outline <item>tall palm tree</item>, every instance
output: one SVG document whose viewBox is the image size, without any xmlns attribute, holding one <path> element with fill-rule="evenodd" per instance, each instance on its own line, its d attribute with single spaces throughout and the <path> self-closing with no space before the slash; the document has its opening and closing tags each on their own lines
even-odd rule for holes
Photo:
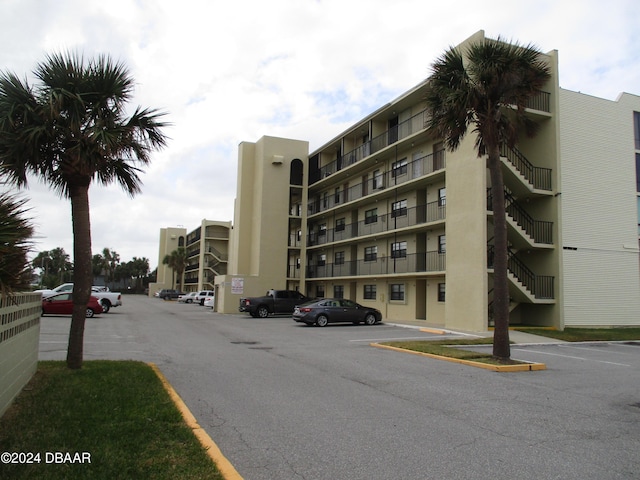
<svg viewBox="0 0 640 480">
<path fill-rule="evenodd" d="M 165 256 L 162 263 L 169 266 L 173 271 L 172 288 L 176 285 L 176 281 L 181 282 L 184 271 L 186 267 L 187 261 L 187 253 L 185 247 L 178 247 L 178 248 Z"/>
<path fill-rule="evenodd" d="M 509 335 L 509 295 L 507 271 L 508 251 L 504 185 L 501 167 L 500 152 L 502 146 L 513 147 L 517 142 L 520 132 L 533 137 L 536 131 L 536 124 L 524 114 L 527 101 L 537 94 L 550 77 L 550 70 L 537 48 L 531 45 L 522 46 L 516 43 L 507 43 L 499 38 L 495 40 L 487 39 L 471 44 L 464 52 L 458 48 L 450 48 L 432 64 L 432 74 L 428 82 L 426 98 L 427 107 L 430 112 L 429 126 L 439 137 L 443 138 L 447 147 L 452 151 L 458 147 L 471 125 L 476 136 L 475 144 L 480 158 L 486 157 L 490 175 L 494 214 L 493 218 L 495 250 L 494 267 L 494 317 L 495 323 L 493 355 L 501 360 L 510 358 Z"/>
<path fill-rule="evenodd" d="M 104 248 L 102 253 L 103 259 L 103 266 L 105 273 L 105 279 L 106 285 L 112 284 L 114 280 L 114 275 L 116 268 L 120 262 L 120 257 L 118 253 L 108 248 Z M 113 285 L 110 286 L 113 288 Z"/>
<path fill-rule="evenodd" d="M 21 81 L 14 73 L 0 73 L 0 174 L 6 175 L 17 186 L 26 186 L 28 173 L 40 178 L 62 197 L 70 199 L 74 245 L 74 271 L 73 310 L 67 357 L 68 368 L 81 369 L 83 357 L 83 341 L 86 305 L 89 299 L 92 280 L 92 260 L 88 186 L 94 181 L 104 185 L 117 182 L 131 197 L 141 190 L 140 170 L 135 164 L 148 165 L 152 151 L 166 146 L 166 137 L 161 130 L 166 124 L 160 121 L 163 114 L 156 110 L 137 108 L 130 117 L 125 110 L 127 103 L 132 97 L 135 83 L 124 64 L 112 61 L 109 56 L 103 55 L 86 61 L 80 53 L 51 54 L 33 71 L 38 83 L 32 86 L 25 80 Z"/>
<path fill-rule="evenodd" d="M 32 245 L 31 240 L 33 228 L 30 222 L 25 216 L 27 210 L 25 206 L 26 200 L 18 198 L 3 192 L 0 196 L 0 297 L 6 297 L 15 291 L 29 288 L 31 272 L 30 263 L 27 257 Z"/>
</svg>

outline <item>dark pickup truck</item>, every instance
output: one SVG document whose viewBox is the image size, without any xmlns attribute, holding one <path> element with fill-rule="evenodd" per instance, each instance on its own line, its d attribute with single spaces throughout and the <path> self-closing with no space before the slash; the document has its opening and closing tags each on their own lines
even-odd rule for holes
<svg viewBox="0 0 640 480">
<path fill-rule="evenodd" d="M 310 300 L 299 292 L 286 290 L 268 290 L 265 296 L 259 297 L 249 297 L 240 299 L 239 312 L 247 312 L 253 317 L 265 318 L 270 314 L 292 314 L 295 307 Z"/>
</svg>

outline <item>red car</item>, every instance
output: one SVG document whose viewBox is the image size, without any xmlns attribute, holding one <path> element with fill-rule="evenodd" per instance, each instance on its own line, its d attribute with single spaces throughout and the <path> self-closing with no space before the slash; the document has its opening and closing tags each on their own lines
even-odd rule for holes
<svg viewBox="0 0 640 480">
<path fill-rule="evenodd" d="M 71 315 L 73 310 L 72 292 L 67 292 L 48 297 L 42 300 L 42 314 L 60 314 Z M 97 297 L 91 296 L 86 311 L 86 317 L 90 318 L 97 314 L 103 313 L 103 309 Z"/>
</svg>

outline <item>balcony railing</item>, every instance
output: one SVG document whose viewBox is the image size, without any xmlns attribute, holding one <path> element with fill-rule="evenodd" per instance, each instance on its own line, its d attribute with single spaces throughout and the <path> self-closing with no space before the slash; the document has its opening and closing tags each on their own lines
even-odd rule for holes
<svg viewBox="0 0 640 480">
<path fill-rule="evenodd" d="M 547 92 L 541 91 L 538 94 L 530 98 L 527 102 L 527 108 L 533 109 L 546 112 L 550 112 L 550 99 L 551 95 Z"/>
<path fill-rule="evenodd" d="M 537 220 L 530 216 L 516 201 L 512 194 L 506 191 L 505 196 L 506 212 L 512 218 L 514 222 L 520 226 L 535 243 L 548 244 L 553 244 L 553 222 Z M 488 189 L 487 204 L 487 208 L 490 212 L 493 210 L 491 189 Z"/>
<path fill-rule="evenodd" d="M 441 150 L 415 160 L 404 165 L 379 174 L 374 177 L 345 189 L 331 192 L 325 192 L 308 203 L 308 214 L 312 215 L 361 198 L 377 193 L 382 190 L 428 175 L 445 168 L 445 151 Z"/>
<path fill-rule="evenodd" d="M 365 158 L 370 155 L 375 153 L 390 145 L 426 128 L 427 111 L 423 110 L 406 121 L 402 122 L 381 134 L 366 142 L 332 162 L 320 168 L 320 178 L 324 178 Z"/>
<path fill-rule="evenodd" d="M 368 219 L 338 227 L 325 230 L 315 230 L 309 233 L 307 242 L 307 246 L 320 245 L 398 229 L 444 220 L 446 216 L 446 206 L 438 201 L 387 214 L 372 217 Z"/>
<path fill-rule="evenodd" d="M 333 263 L 322 265 L 311 265 L 307 266 L 307 278 L 324 278 L 354 276 L 377 275 L 394 275 L 408 273 L 444 272 L 446 268 L 446 258 L 445 253 L 434 251 L 406 255 L 402 257 L 396 258 L 390 256 L 380 257 L 372 261 L 366 261 L 362 259 L 344 262 L 339 264 Z"/>
<path fill-rule="evenodd" d="M 516 149 L 503 146 L 501 149 L 501 156 L 507 158 L 510 162 L 525 178 L 534 188 L 541 190 L 552 191 L 552 170 L 547 168 L 537 167 L 532 164 L 524 155 Z"/>
<path fill-rule="evenodd" d="M 537 299 L 554 299 L 554 276 L 537 275 L 518 258 L 513 252 L 509 251 L 507 267 L 509 272 L 513 274 L 520 283 Z M 494 251 L 494 246 L 489 244 L 488 251 L 488 267 L 493 269 Z"/>
</svg>

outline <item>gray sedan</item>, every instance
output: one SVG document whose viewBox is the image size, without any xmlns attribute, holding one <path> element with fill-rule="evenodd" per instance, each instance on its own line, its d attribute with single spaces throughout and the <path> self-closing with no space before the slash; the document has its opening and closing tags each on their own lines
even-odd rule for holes
<svg viewBox="0 0 640 480">
<path fill-rule="evenodd" d="M 325 298 L 326 299 L 315 300 L 295 307 L 293 315 L 293 319 L 297 322 L 324 327 L 329 323 L 347 323 L 373 325 L 382 321 L 382 317 L 381 312 L 375 308 L 363 306 L 353 301 L 345 299 Z"/>
</svg>

